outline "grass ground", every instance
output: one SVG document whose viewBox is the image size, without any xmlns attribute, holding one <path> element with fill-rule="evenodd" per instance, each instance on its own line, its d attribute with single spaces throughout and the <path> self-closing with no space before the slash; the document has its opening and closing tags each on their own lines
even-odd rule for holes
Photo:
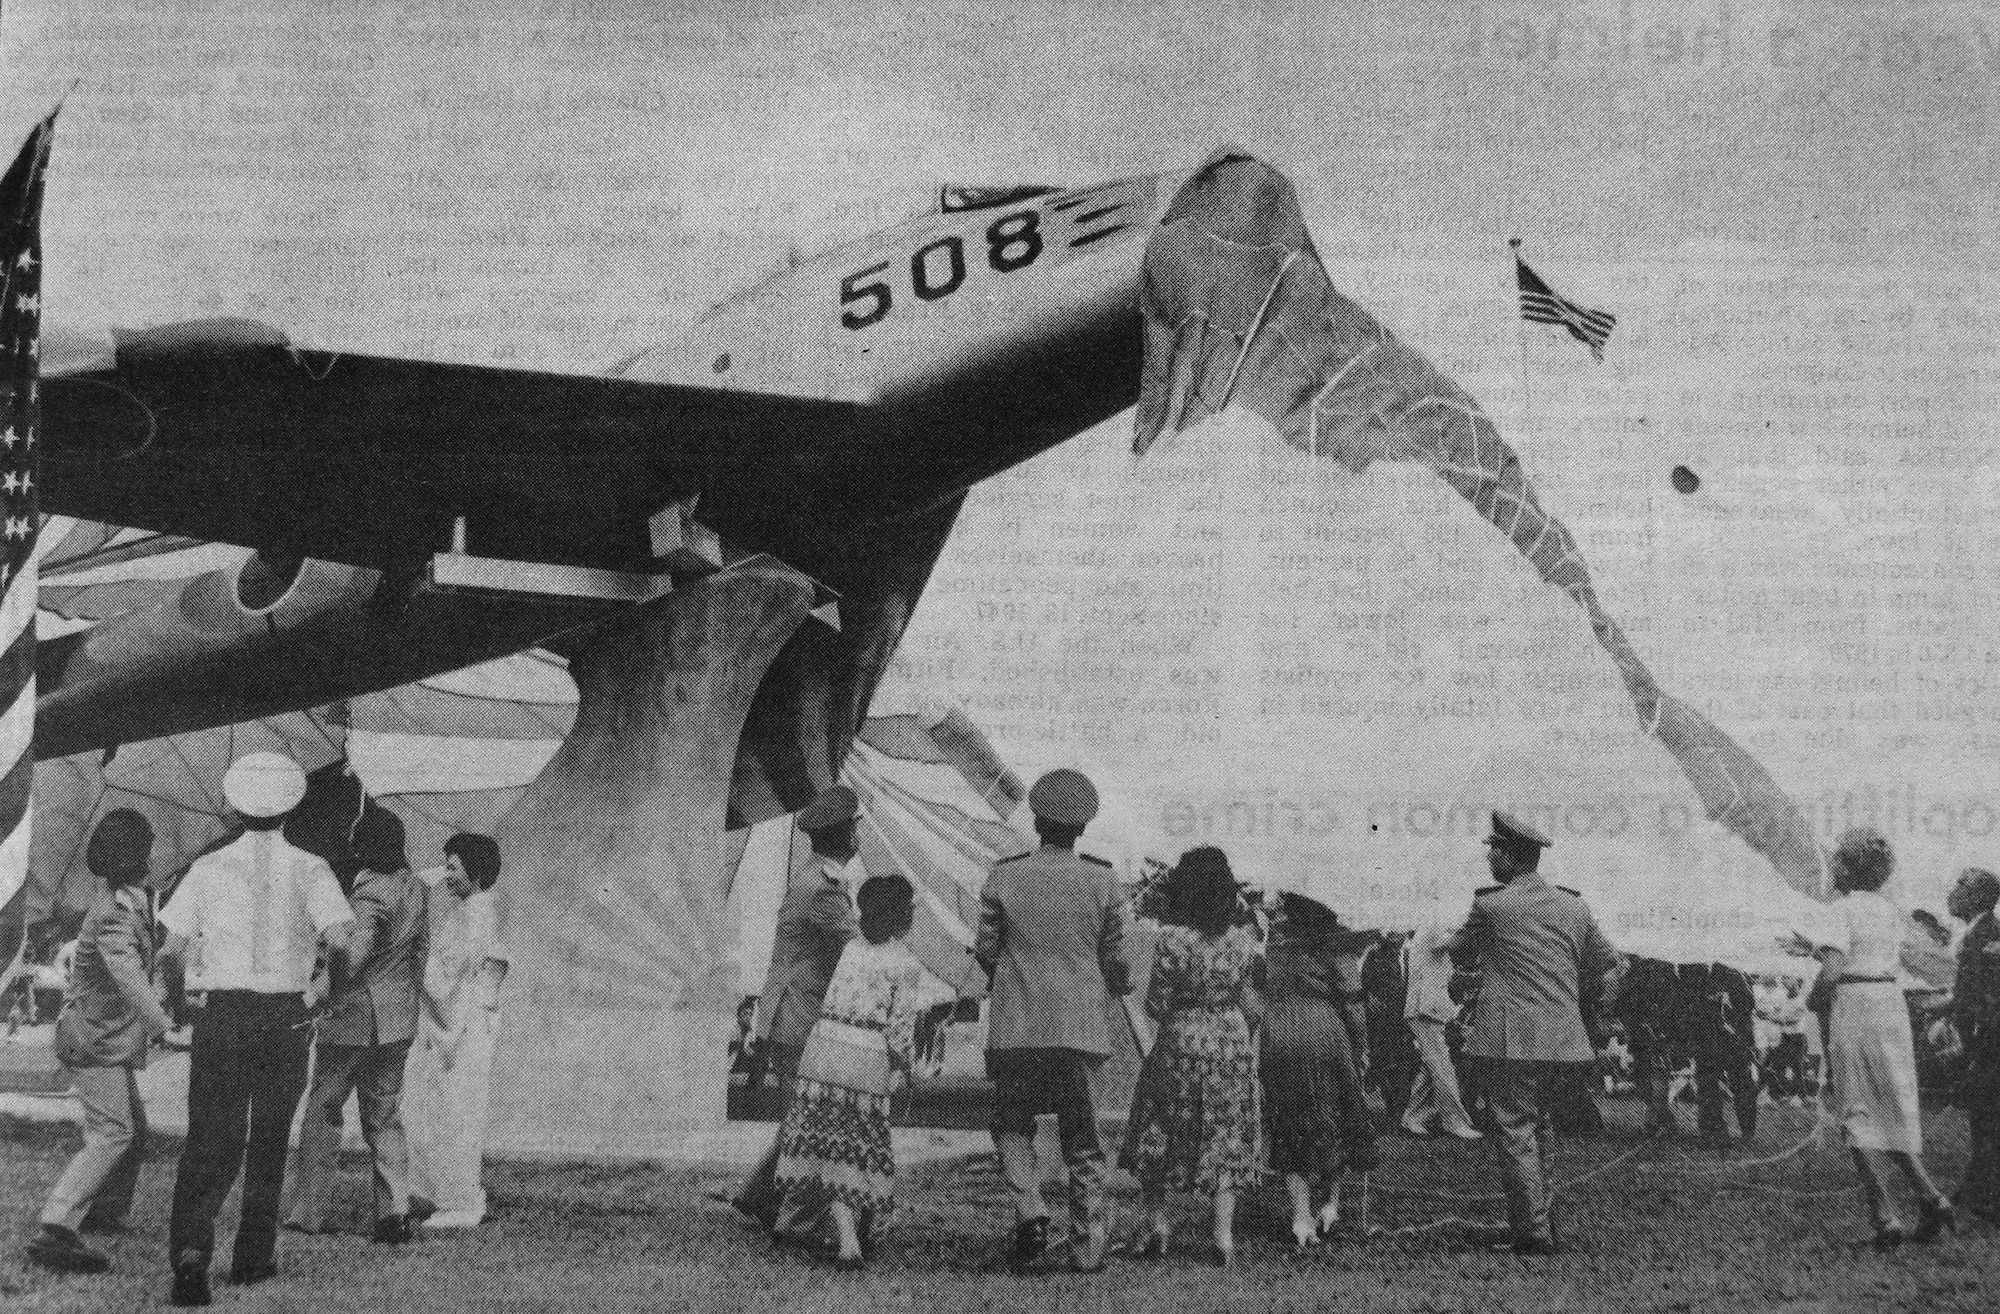
<svg viewBox="0 0 2000 1314">
<path fill-rule="evenodd" d="M 479 1230 L 391 1250 L 354 1235 L 281 1239 L 279 1280 L 248 1290 L 217 1284 L 217 1309 L 250 1311 L 777 1310 L 1142 1310 L 1152 1314 L 1218 1310 L 1570 1311 L 1627 1310 L 1993 1310 L 2000 1285 L 2000 1230 L 1969 1220 L 1939 1245 L 1882 1255 L 1847 1244 L 1868 1230 L 1844 1153 L 1820 1145 L 1763 1164 L 1810 1130 L 1809 1112 L 1769 1109 L 1758 1146 L 1727 1155 L 1637 1137 L 1636 1106 L 1611 1100 L 1606 1139 L 1564 1143 L 1559 1178 L 1579 1179 L 1559 1205 L 1570 1250 L 1552 1259 L 1522 1260 L 1469 1248 L 1446 1218 L 1497 1219 L 1490 1193 L 1495 1177 L 1481 1146 L 1391 1138 L 1368 1197 L 1367 1222 L 1384 1233 L 1296 1259 L 1287 1253 L 1281 1190 L 1262 1193 L 1239 1219 L 1239 1267 L 1226 1273 L 1200 1264 L 1206 1222 L 1194 1201 L 1182 1201 L 1180 1249 L 1159 1265 L 1116 1259 L 1102 1276 L 1022 1276 L 991 1268 L 1007 1218 L 998 1178 L 985 1160 L 932 1171 L 909 1185 L 884 1251 L 866 1274 L 840 1274 L 795 1249 L 776 1249 L 703 1193 L 725 1179 L 690 1168 L 490 1165 L 491 1221 Z M 125 1311 L 162 1304 L 166 1285 L 164 1231 L 177 1145 L 159 1145 L 144 1174 L 133 1234 L 110 1243 L 118 1269 L 104 1278 L 62 1278 L 28 1266 L 17 1258 L 35 1212 L 76 1139 L 71 1129 L 0 1122 L 0 1307 L 12 1311 Z M 1943 1110 L 1931 1119 L 1931 1165 L 1950 1182 L 1964 1153 L 1963 1115 Z M 341 1191 L 350 1227 L 363 1230 L 364 1164 L 349 1157 Z M 1116 1199 L 1121 1220 L 1133 1217 L 1129 1181 Z M 1350 1220 L 1359 1215 L 1358 1187 L 1349 1190 Z M 223 1216 L 225 1238 L 237 1208 L 233 1197 Z"/>
</svg>

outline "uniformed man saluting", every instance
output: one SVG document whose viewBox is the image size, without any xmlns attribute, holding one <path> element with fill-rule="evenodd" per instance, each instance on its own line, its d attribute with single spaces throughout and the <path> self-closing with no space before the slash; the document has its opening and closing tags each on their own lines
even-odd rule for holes
<svg viewBox="0 0 2000 1314">
<path fill-rule="evenodd" d="M 1519 1254 L 1553 1254 L 1557 1248 L 1551 1216 L 1552 1107 L 1577 1064 L 1593 1064 L 1596 1052 L 1584 1018 L 1596 1013 L 1598 994 L 1614 954 L 1580 895 L 1545 882 L 1538 872 L 1540 853 L 1553 843 L 1544 835 L 1505 812 L 1492 813 L 1488 861 L 1497 885 L 1480 891 L 1455 947 L 1478 957 L 1484 975 L 1464 1053 L 1479 1064 L 1498 1135 L 1494 1139 L 1510 1216 L 1507 1233 L 1486 1238 Z"/>
<path fill-rule="evenodd" d="M 224 797 L 247 827 L 242 837 L 194 863 L 159 916 L 169 934 L 163 952 L 170 974 L 184 968 L 189 991 L 204 1000 L 193 1031 L 188 1097 L 188 1127 L 173 1192 L 169 1251 L 174 1305 L 207 1305 L 215 1219 L 242 1166 L 244 1184 L 230 1280 L 243 1285 L 271 1278 L 290 1125 L 305 1083 L 313 1022 L 306 998 L 321 937 L 342 951 L 353 915 L 327 862 L 289 844 L 279 832 L 284 819 L 305 794 L 306 775 L 284 754 L 260 751 L 236 760 L 224 778 Z"/>
<path fill-rule="evenodd" d="M 1076 855 L 1073 847 L 1098 809 L 1098 794 L 1086 776 L 1063 768 L 1042 776 L 1028 796 L 1041 846 L 1033 853 L 996 864 L 983 889 L 975 956 L 992 977 L 986 1067 L 996 1086 L 992 1132 L 1016 1215 L 1013 1256 L 1017 1266 L 1037 1261 L 1047 1245 L 1048 1218 L 1035 1147 L 1036 1115 L 1055 1113 L 1069 1180 L 1072 1267 L 1088 1273 L 1103 1267 L 1107 1230 L 1103 1199 L 1104 1162 L 1090 1080 L 1092 1071 L 1111 1051 L 1111 996 L 1128 993 L 1120 893 L 1110 865 Z"/>
</svg>

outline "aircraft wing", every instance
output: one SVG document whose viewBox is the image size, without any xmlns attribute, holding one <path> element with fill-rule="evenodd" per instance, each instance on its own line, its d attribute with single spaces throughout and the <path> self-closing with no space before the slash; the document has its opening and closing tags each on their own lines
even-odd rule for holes
<svg viewBox="0 0 2000 1314">
<path fill-rule="evenodd" d="M 725 505 L 744 484 L 756 484 L 760 513 L 738 531 L 748 538 L 810 516 L 795 456 L 838 443 L 869 409 L 852 403 L 596 376 L 575 376 L 298 349 L 275 329 L 242 320 L 213 320 L 118 335 L 108 351 L 64 341 L 48 351 L 43 382 L 44 509 L 95 521 L 384 569 L 423 559 L 448 545 L 454 520 L 467 519 L 473 552 L 521 560 L 631 568 L 647 559 L 646 518 L 666 504 L 708 492 Z M 810 536 L 781 530 L 762 550 L 797 548 Z"/>
</svg>

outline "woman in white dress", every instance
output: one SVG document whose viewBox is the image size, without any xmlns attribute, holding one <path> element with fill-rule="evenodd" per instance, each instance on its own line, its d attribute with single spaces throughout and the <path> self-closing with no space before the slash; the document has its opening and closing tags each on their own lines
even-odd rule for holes
<svg viewBox="0 0 2000 1314">
<path fill-rule="evenodd" d="M 498 845 L 488 836 L 460 833 L 445 844 L 446 865 L 432 896 L 430 954 L 426 968 L 419 1033 L 406 1073 L 406 1117 L 411 1169 L 411 1215 L 433 1229 L 473 1227 L 484 1219 L 486 1201 L 481 1182 L 482 1143 L 486 1125 L 501 986 L 509 965 L 498 939 L 492 887 L 501 869 Z"/>
<path fill-rule="evenodd" d="M 1868 1200 L 1878 1248 L 1894 1248 L 1906 1239 L 1927 1243 L 1956 1225 L 1951 1207 L 1923 1165 L 1918 1083 L 1910 1022 L 1898 976 L 1907 919 L 1880 891 L 1893 870 L 1894 856 L 1886 839 L 1874 830 L 1859 827 L 1843 834 L 1831 862 L 1845 927 L 1845 943 L 1815 946 L 1834 991 L 1828 1045 L 1831 1088 L 1827 1106 L 1852 1154 Z M 1915 1230 L 1906 1233 L 1894 1210 L 1884 1161 L 1898 1167 L 1918 1199 L 1919 1217 Z"/>
</svg>

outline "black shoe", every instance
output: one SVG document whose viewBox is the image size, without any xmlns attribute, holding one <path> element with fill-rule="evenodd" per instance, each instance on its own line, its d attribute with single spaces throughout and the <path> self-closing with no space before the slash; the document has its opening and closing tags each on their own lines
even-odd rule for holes
<svg viewBox="0 0 2000 1314">
<path fill-rule="evenodd" d="M 175 1306 L 208 1306 L 211 1302 L 207 1256 L 189 1254 L 174 1266 L 169 1303 Z"/>
<path fill-rule="evenodd" d="M 1014 1236 L 1012 1261 L 1016 1267 L 1025 1267 L 1040 1261 L 1046 1252 L 1049 1220 L 1045 1217 L 1023 1221 L 1017 1224 Z"/>
<path fill-rule="evenodd" d="M 256 1263 L 238 1263 L 232 1266 L 228 1280 L 234 1285 L 245 1286 L 258 1284 L 270 1280 L 278 1275 L 278 1267 L 275 1261 L 268 1260 Z"/>
<path fill-rule="evenodd" d="M 420 1224 L 437 1212 L 437 1205 L 428 1198 L 412 1194 L 407 1201 L 407 1216 L 413 1224 Z"/>
<path fill-rule="evenodd" d="M 405 1244 L 412 1240 L 412 1229 L 410 1219 L 401 1215 L 378 1219 L 374 1225 L 373 1242 L 387 1244 Z"/>
<path fill-rule="evenodd" d="M 1919 1221 L 1908 1237 L 1911 1242 L 1921 1244 L 1933 1243 L 1942 1232 L 1957 1232 L 1957 1220 L 1953 1206 L 1943 1198 L 1938 1200 L 1921 1202 Z"/>
<path fill-rule="evenodd" d="M 26 1255 L 32 1262 L 55 1271 L 85 1274 L 99 1274 L 109 1271 L 112 1263 L 108 1257 L 87 1245 L 75 1231 L 57 1225 L 43 1224 L 26 1246 Z"/>
</svg>

